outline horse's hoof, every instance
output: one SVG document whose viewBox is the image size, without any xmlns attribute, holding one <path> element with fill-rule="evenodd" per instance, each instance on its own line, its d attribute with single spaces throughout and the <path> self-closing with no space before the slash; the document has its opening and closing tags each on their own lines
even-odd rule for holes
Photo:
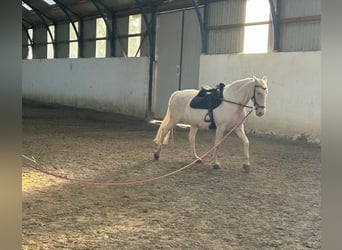
<svg viewBox="0 0 342 250">
<path fill-rule="evenodd" d="M 219 164 L 215 164 L 213 167 L 213 169 L 217 170 L 221 168 Z"/>
<path fill-rule="evenodd" d="M 159 158 L 159 154 L 155 153 L 154 154 L 154 160 L 158 160 Z"/>
<path fill-rule="evenodd" d="M 250 165 L 247 164 L 243 164 L 243 170 L 246 174 L 247 173 L 250 171 Z"/>
</svg>

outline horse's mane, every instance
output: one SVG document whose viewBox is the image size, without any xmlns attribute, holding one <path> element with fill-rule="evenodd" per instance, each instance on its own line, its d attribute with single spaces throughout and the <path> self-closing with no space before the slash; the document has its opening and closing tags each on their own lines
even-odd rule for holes
<svg viewBox="0 0 342 250">
<path fill-rule="evenodd" d="M 251 77 L 247 78 L 236 80 L 231 83 L 226 85 L 225 87 L 233 88 L 236 87 L 241 87 L 245 85 L 243 83 L 247 84 L 253 82 L 254 82 L 255 79 L 258 83 L 260 85 L 265 88 L 267 88 L 267 79 L 265 77 L 261 78 L 254 77 Z"/>
<path fill-rule="evenodd" d="M 226 85 L 225 87 L 229 88 L 233 88 L 237 87 L 241 88 L 240 87 L 245 84 L 242 83 L 246 83 L 246 84 L 254 80 L 252 79 L 254 78 L 246 78 L 242 79 L 236 80 Z"/>
</svg>

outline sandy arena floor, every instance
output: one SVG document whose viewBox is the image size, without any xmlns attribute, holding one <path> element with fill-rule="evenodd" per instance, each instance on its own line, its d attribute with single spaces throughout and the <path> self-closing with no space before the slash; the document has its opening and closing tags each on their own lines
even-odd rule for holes
<svg viewBox="0 0 342 250">
<path fill-rule="evenodd" d="M 239 139 L 232 135 L 224 142 L 219 154 L 222 168 L 218 170 L 213 169 L 211 159 L 206 157 L 203 162 L 176 174 L 158 181 L 136 186 L 104 187 L 72 183 L 42 174 L 27 168 L 23 168 L 22 179 L 23 198 L 22 215 L 22 249 L 231 249 L 248 250 L 279 249 L 321 249 L 320 218 L 321 192 L 320 178 L 321 173 L 320 146 L 250 135 L 251 172 L 246 174 L 242 170 L 242 145 Z M 41 168 L 63 176 L 101 182 L 127 181 L 155 177 L 175 170 L 192 161 L 187 136 L 187 129 L 176 128 L 174 142 L 164 147 L 159 161 L 153 161 L 154 145 L 152 141 L 158 126 L 126 116 L 78 109 L 25 103 L 23 107 L 23 154 L 34 157 Z M 205 152 L 213 143 L 214 131 L 199 131 L 197 138 L 198 153 Z"/>
</svg>

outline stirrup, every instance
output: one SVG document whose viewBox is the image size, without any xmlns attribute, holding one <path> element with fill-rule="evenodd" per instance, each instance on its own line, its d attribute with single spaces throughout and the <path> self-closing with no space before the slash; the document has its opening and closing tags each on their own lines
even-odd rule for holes
<svg viewBox="0 0 342 250">
<path fill-rule="evenodd" d="M 204 120 L 206 122 L 211 122 L 211 120 L 209 112 L 205 115 Z"/>
</svg>

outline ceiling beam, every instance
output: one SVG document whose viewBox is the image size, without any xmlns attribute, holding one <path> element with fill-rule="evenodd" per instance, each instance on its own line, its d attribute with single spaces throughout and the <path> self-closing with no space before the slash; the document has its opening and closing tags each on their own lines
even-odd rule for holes
<svg viewBox="0 0 342 250">
<path fill-rule="evenodd" d="M 62 3 L 58 0 L 54 0 L 59 7 L 64 13 L 72 25 L 74 30 L 77 37 L 78 43 L 80 40 L 80 36 L 78 31 L 74 22 L 71 18 L 68 12 L 69 11 L 73 13 L 74 14 L 70 9 L 69 9 Z M 80 16 L 76 14 L 76 15 L 78 18 L 78 19 L 82 18 Z"/>
<path fill-rule="evenodd" d="M 29 40 L 31 47 L 33 44 L 33 40 L 30 35 L 28 31 L 28 26 L 27 28 L 23 22 L 22 24 L 22 28 L 26 34 Z"/>
<path fill-rule="evenodd" d="M 52 42 L 53 46 L 55 46 L 55 42 L 53 36 L 49 27 L 49 26 L 44 18 L 44 17 L 50 20 L 54 25 L 54 21 L 48 17 L 46 17 L 46 15 L 40 11 L 40 10 L 36 8 L 25 0 L 21 0 L 25 3 L 32 8 L 32 9 L 39 17 L 43 23 L 48 32 Z"/>
</svg>

